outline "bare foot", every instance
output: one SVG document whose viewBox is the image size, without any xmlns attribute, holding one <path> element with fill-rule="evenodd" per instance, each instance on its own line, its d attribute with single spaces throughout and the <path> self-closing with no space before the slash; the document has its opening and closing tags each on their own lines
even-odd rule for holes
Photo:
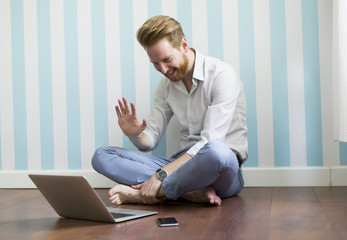
<svg viewBox="0 0 347 240">
<path fill-rule="evenodd" d="M 139 193 L 139 190 L 131 188 L 131 187 L 125 185 L 119 184 L 116 185 L 110 189 L 108 193 L 110 202 L 113 204 L 120 205 L 126 203 L 143 203 L 142 199 Z"/>
<path fill-rule="evenodd" d="M 207 188 L 206 189 L 205 195 L 208 199 L 210 204 L 213 204 L 218 206 L 221 205 L 222 201 L 220 197 L 216 194 L 214 189 L 211 187 L 209 187 Z"/>
<path fill-rule="evenodd" d="M 222 201 L 220 197 L 216 194 L 214 189 L 211 187 L 206 187 L 206 188 L 190 192 L 186 193 L 181 196 L 182 198 L 192 202 L 203 203 L 209 203 L 213 205 L 217 205 L 217 206 L 221 205 Z"/>
</svg>

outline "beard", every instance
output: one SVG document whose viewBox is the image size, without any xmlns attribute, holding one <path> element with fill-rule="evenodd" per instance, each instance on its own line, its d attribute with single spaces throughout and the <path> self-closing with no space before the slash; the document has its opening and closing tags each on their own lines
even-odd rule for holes
<svg viewBox="0 0 347 240">
<path fill-rule="evenodd" d="M 169 80 L 173 82 L 177 82 L 181 80 L 182 80 L 186 73 L 188 66 L 188 57 L 184 54 L 182 54 L 183 59 L 183 63 L 179 65 L 179 67 L 174 69 L 174 72 L 176 72 L 174 76 L 170 76 L 166 74 L 165 75 Z M 170 69 L 169 70 L 170 72 Z"/>
</svg>

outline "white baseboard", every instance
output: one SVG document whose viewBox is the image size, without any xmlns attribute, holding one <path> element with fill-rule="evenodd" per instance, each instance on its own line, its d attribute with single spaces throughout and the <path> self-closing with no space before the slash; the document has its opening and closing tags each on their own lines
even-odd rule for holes
<svg viewBox="0 0 347 240">
<path fill-rule="evenodd" d="M 62 175 L 66 175 L 85 176 L 90 184 L 95 188 L 109 188 L 115 185 L 115 183 L 107 178 L 97 173 L 93 170 L 64 170 L 60 171 L 56 170 L 43 170 L 39 171 L 0 171 L 0 188 L 36 188 L 36 187 L 28 176 L 28 174 L 39 174 Z"/>
<path fill-rule="evenodd" d="M 246 187 L 276 187 L 307 186 L 347 186 L 347 167 L 338 166 L 340 167 L 311 167 L 295 168 L 291 167 L 279 168 L 243 168 L 243 173 Z M 43 171 L 0 171 L 0 188 L 35 188 L 35 186 L 28 177 L 28 174 L 76 175 L 85 176 L 94 188 L 110 188 L 116 183 L 97 173 L 93 170 L 71 170 L 61 171 L 53 170 L 47 171 L 41 170 Z"/>
<path fill-rule="evenodd" d="M 243 170 L 245 182 L 245 186 L 254 187 L 277 187 L 304 186 L 331 186 L 331 173 L 330 168 L 326 167 L 306 167 L 302 168 L 286 167 L 279 167 L 277 168 L 244 168 Z"/>
<path fill-rule="evenodd" d="M 335 167 L 331 168 L 332 184 L 334 186 L 347 186 L 347 166 L 341 166 L 339 167 Z"/>
</svg>

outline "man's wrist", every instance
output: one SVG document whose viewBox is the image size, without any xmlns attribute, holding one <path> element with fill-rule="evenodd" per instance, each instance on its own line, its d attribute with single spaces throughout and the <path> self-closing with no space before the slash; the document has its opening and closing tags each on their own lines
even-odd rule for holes
<svg viewBox="0 0 347 240">
<path fill-rule="evenodd" d="M 164 169 L 160 168 L 156 171 L 157 178 L 162 181 L 164 181 L 164 180 L 168 175 L 168 174 Z"/>
<path fill-rule="evenodd" d="M 133 144 L 141 151 L 146 151 L 150 149 L 151 147 L 151 140 L 148 136 L 148 135 L 143 132 L 142 131 L 139 135 L 133 136 L 128 136 L 128 137 Z"/>
</svg>

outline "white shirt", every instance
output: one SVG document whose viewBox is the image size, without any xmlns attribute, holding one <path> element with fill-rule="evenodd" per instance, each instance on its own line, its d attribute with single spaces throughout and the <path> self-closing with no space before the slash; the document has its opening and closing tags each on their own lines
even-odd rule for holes
<svg viewBox="0 0 347 240">
<path fill-rule="evenodd" d="M 164 76 L 158 86 L 152 108 L 147 127 L 144 131 L 150 138 L 152 143 L 152 147 L 149 151 L 155 148 L 163 135 L 172 116 L 175 115 L 180 123 L 180 142 L 181 150 L 190 147 L 187 153 L 193 157 L 208 141 L 215 140 L 223 141 L 226 145 L 236 152 L 243 162 L 248 158 L 248 148 L 246 118 L 246 103 L 242 83 L 239 78 L 237 72 L 229 65 L 215 58 L 204 56 L 196 51 L 195 63 L 193 75 L 193 85 L 189 94 L 182 81 L 173 82 Z"/>
</svg>

